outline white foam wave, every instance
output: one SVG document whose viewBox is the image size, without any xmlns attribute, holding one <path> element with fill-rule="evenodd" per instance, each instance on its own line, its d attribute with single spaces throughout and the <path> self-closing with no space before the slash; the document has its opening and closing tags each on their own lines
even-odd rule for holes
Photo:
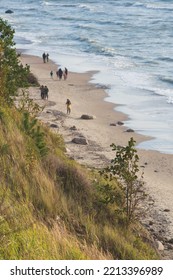
<svg viewBox="0 0 173 280">
<path fill-rule="evenodd" d="M 149 3 L 137 2 L 133 4 L 133 6 L 140 7 L 144 7 L 148 9 L 164 10 L 171 10 L 169 11 L 173 10 L 173 3 L 165 3 L 155 2 Z"/>
<path fill-rule="evenodd" d="M 147 87 L 141 87 L 141 89 L 152 92 L 156 94 L 161 96 L 165 96 L 169 98 L 172 98 L 173 94 L 173 90 L 172 89 L 164 88 L 155 87 L 151 87 L 145 86 Z"/>
<path fill-rule="evenodd" d="M 91 5 L 83 4 L 79 4 L 79 7 L 83 9 L 92 10 L 92 9 Z"/>
<path fill-rule="evenodd" d="M 163 3 L 165 4 L 161 3 L 148 3 L 150 4 L 146 4 L 146 7 L 150 9 L 160 9 L 173 10 L 173 4 L 171 3 Z"/>
<path fill-rule="evenodd" d="M 169 104 L 173 104 L 173 97 L 169 96 L 171 97 L 168 97 L 167 102 Z"/>
</svg>

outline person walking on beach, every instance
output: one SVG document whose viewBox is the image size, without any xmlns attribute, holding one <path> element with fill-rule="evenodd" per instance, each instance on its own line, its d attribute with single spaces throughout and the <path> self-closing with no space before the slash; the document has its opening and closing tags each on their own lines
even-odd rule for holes
<svg viewBox="0 0 173 280">
<path fill-rule="evenodd" d="M 44 99 L 48 99 L 48 94 L 49 90 L 47 86 L 45 86 L 44 89 Z"/>
<path fill-rule="evenodd" d="M 65 66 L 64 73 L 64 80 L 66 80 L 67 79 L 68 71 L 66 67 Z"/>
<path fill-rule="evenodd" d="M 71 102 L 68 98 L 66 102 L 67 110 L 67 114 L 70 114 L 71 112 Z"/>
<path fill-rule="evenodd" d="M 42 85 L 41 84 L 40 89 L 41 99 L 44 99 L 44 86 Z"/>
<path fill-rule="evenodd" d="M 61 68 L 58 69 L 58 75 L 60 81 L 62 78 L 63 72 Z"/>
<path fill-rule="evenodd" d="M 41 93 L 41 99 L 48 99 L 48 94 L 49 90 L 47 86 L 45 86 L 41 85 L 40 89 Z"/>
<path fill-rule="evenodd" d="M 47 63 L 49 60 L 49 54 L 47 52 L 46 57 Z"/>
<path fill-rule="evenodd" d="M 45 51 L 42 56 L 44 64 L 46 61 L 46 56 Z"/>
<path fill-rule="evenodd" d="M 51 78 L 53 78 L 53 71 L 51 69 L 50 74 Z"/>
</svg>

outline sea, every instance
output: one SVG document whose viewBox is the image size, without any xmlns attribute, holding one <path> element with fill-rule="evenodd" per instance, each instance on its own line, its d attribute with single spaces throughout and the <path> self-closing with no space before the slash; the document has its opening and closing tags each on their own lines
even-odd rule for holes
<svg viewBox="0 0 173 280">
<path fill-rule="evenodd" d="M 17 49 L 21 49 L 28 54 L 42 56 L 43 52 L 49 53 L 49 57 L 59 66 L 66 67 L 71 71 L 82 73 L 89 71 L 95 71 L 90 82 L 105 88 L 108 97 L 104 100 L 118 105 L 115 109 L 129 115 L 125 125 L 146 136 L 150 136 L 151 140 L 140 143 L 138 147 L 147 150 L 155 150 L 162 153 L 173 154 L 173 0 L 55 0 L 0 0 L 0 17 L 7 21 L 15 31 L 14 39 Z M 8 9 L 13 10 L 12 14 L 4 13 Z"/>
</svg>

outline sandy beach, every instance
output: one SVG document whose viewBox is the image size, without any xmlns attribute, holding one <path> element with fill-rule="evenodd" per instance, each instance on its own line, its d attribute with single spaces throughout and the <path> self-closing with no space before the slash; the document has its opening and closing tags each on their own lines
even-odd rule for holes
<svg viewBox="0 0 173 280">
<path fill-rule="evenodd" d="M 105 101 L 106 94 L 105 90 L 97 85 L 96 86 L 90 83 L 92 79 L 93 72 L 88 72 L 84 74 L 73 73 L 69 71 L 67 80 L 58 80 L 55 73 L 57 69 L 57 65 L 50 60 L 48 63 L 43 63 L 42 58 L 38 57 L 21 54 L 21 63 L 30 65 L 31 72 L 38 78 L 40 85 L 47 85 L 49 92 L 49 97 L 47 101 L 40 98 L 40 92 L 39 88 L 30 88 L 30 96 L 39 104 L 46 107 L 40 115 L 39 119 L 50 126 L 53 125 L 51 129 L 63 135 L 68 155 L 80 163 L 92 167 L 100 168 L 109 164 L 110 160 L 116 156 L 111 149 L 110 144 L 114 143 L 118 145 L 126 145 L 131 136 L 135 139 L 137 143 L 150 139 L 134 132 L 127 132 L 128 128 L 123 125 L 118 125 L 117 122 L 126 120 L 127 116 L 116 110 L 116 105 Z M 160 251 L 164 259 L 173 259 L 173 245 L 168 241 L 173 240 L 173 205 L 172 201 L 173 197 L 173 155 L 164 154 L 154 151 L 148 151 L 139 149 L 138 152 L 140 159 L 141 172 L 144 171 L 144 178 L 146 191 L 149 195 L 147 202 L 151 209 L 146 213 L 146 217 L 142 221 L 153 235 L 155 239 L 161 241 L 164 246 L 164 251 Z M 83 135 L 89 143 L 86 145 L 81 145 L 73 143 L 71 139 Z M 71 114 L 67 116 L 65 103 L 67 98 L 71 100 L 72 106 Z M 80 119 L 83 113 L 95 117 L 90 120 Z M 52 79 L 50 76 L 51 69 L 54 74 Z M 147 204 L 142 210 L 146 211 Z"/>
</svg>

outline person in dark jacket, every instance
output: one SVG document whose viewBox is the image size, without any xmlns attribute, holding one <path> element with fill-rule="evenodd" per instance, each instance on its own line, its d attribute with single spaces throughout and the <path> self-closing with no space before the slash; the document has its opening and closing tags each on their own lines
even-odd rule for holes
<svg viewBox="0 0 173 280">
<path fill-rule="evenodd" d="M 46 56 L 45 51 L 42 56 L 44 64 L 46 61 Z"/>
<path fill-rule="evenodd" d="M 49 90 L 47 86 L 45 86 L 44 89 L 44 99 L 48 99 L 48 94 Z"/>
<path fill-rule="evenodd" d="M 66 80 L 68 75 L 68 70 L 65 66 L 64 73 L 64 80 Z"/>
<path fill-rule="evenodd" d="M 63 75 L 63 72 L 61 68 L 58 69 L 58 74 L 59 80 L 61 80 Z"/>
</svg>

